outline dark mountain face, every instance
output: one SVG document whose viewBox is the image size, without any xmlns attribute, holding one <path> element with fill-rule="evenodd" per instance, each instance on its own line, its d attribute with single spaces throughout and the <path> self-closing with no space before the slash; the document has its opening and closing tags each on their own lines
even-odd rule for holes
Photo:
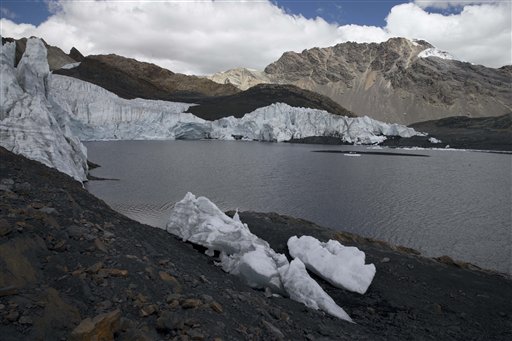
<svg viewBox="0 0 512 341">
<path fill-rule="evenodd" d="M 218 84 L 205 78 L 174 73 L 159 66 L 111 54 L 112 55 L 98 55 L 86 57 L 77 68 L 66 70 L 60 70 L 56 73 L 73 77 L 96 84 L 124 98 L 139 98 L 189 102 L 199 102 L 208 97 L 230 95 L 241 91 L 231 85 Z"/>
<path fill-rule="evenodd" d="M 442 119 L 416 123 L 410 126 L 419 131 L 426 132 L 430 135 L 439 139 L 444 143 L 441 145 L 449 145 L 454 148 L 463 148 L 472 149 L 491 150 L 512 151 L 512 112 L 504 115 L 495 117 L 491 117 L 471 118 L 462 116 L 460 117 L 451 117 Z"/>
<path fill-rule="evenodd" d="M 206 100 L 198 106 L 193 106 L 187 111 L 206 120 L 214 120 L 222 117 L 233 116 L 239 118 L 250 112 L 262 107 L 278 102 L 286 103 L 291 106 L 325 110 L 333 114 L 348 116 L 355 116 L 351 112 L 342 107 L 327 97 L 313 92 L 289 85 L 260 84 L 234 95 L 212 98 Z"/>
<path fill-rule="evenodd" d="M 511 80 L 511 66 L 495 69 L 449 59 L 425 41 L 413 41 L 401 38 L 394 38 L 380 44 L 343 43 L 332 47 L 305 50 L 301 53 L 287 52 L 277 61 L 266 67 L 265 74 L 274 83 L 288 83 L 326 95 L 338 103 L 359 115 L 365 114 L 380 120 L 407 124 L 452 116 L 482 117 L 504 115 L 512 109 Z M 425 57 L 425 52 L 433 52 L 431 57 Z"/>
<path fill-rule="evenodd" d="M 74 47 L 72 47 L 70 51 L 69 56 L 73 59 L 78 62 L 82 62 L 85 58 L 79 50 L 78 50 Z"/>
</svg>

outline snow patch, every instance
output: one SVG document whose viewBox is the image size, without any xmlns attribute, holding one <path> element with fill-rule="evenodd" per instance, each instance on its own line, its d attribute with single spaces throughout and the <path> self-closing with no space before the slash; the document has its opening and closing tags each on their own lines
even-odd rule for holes
<svg viewBox="0 0 512 341">
<path fill-rule="evenodd" d="M 442 143 L 442 141 L 434 137 L 430 137 L 428 140 L 429 142 L 433 144 L 437 144 Z"/>
<path fill-rule="evenodd" d="M 445 51 L 440 50 L 436 48 L 429 48 L 420 52 L 418 55 L 419 58 L 437 57 L 443 59 L 449 60 L 453 60 L 457 58 Z"/>
<path fill-rule="evenodd" d="M 311 236 L 305 236 L 299 237 L 294 236 L 289 239 L 287 244 L 291 256 L 300 259 L 306 266 L 310 270 L 336 287 L 345 289 L 362 294 L 366 292 L 374 277 L 377 268 L 372 264 L 365 265 L 365 253 L 354 247 L 347 247 L 334 240 L 323 243 Z"/>
<path fill-rule="evenodd" d="M 60 69 L 70 69 L 78 67 L 81 63 L 82 62 L 74 62 L 76 63 L 71 63 L 63 65 Z"/>
</svg>

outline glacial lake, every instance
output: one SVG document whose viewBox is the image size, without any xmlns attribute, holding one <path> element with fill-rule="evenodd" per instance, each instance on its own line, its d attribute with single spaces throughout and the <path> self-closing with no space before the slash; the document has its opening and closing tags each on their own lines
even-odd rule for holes
<svg viewBox="0 0 512 341">
<path fill-rule="evenodd" d="M 415 248 L 427 256 L 447 255 L 455 259 L 470 262 L 485 268 L 512 273 L 512 201 L 512 155 L 481 152 L 436 150 L 371 149 L 366 147 L 313 145 L 230 141 L 114 141 L 86 143 L 90 160 L 102 166 L 90 172 L 96 177 L 115 178 L 119 181 L 89 181 L 86 188 L 119 212 L 135 220 L 154 226 L 164 226 L 173 204 L 190 191 L 198 196 L 206 196 L 223 210 L 233 209 L 280 213 L 310 220 L 320 225 L 387 241 L 393 244 Z M 346 153 L 349 151 L 361 152 L 360 156 Z"/>
</svg>

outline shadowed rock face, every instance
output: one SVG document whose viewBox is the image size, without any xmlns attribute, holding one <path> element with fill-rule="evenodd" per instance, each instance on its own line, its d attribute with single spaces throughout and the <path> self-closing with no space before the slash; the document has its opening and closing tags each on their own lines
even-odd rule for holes
<svg viewBox="0 0 512 341">
<path fill-rule="evenodd" d="M 441 146 L 448 145 L 455 148 L 460 148 L 490 150 L 512 151 L 512 112 L 504 115 L 496 117 L 468 118 L 470 117 L 451 117 L 442 119 L 416 123 L 410 126 L 419 131 L 426 132 L 430 135 L 439 139 L 443 142 Z M 398 141 L 385 141 L 391 145 Z M 408 143 L 403 138 L 399 142 Z"/>
<path fill-rule="evenodd" d="M 213 120 L 228 116 L 233 116 L 239 118 L 250 112 L 277 102 L 285 103 L 291 106 L 325 110 L 333 114 L 354 117 L 355 115 L 327 97 L 310 91 L 301 89 L 295 86 L 289 85 L 260 84 L 234 95 L 214 98 L 206 100 L 198 106 L 193 106 L 187 111 L 206 120 Z"/>
<path fill-rule="evenodd" d="M 204 78 L 175 73 L 150 63 L 141 62 L 131 59 L 112 54 L 87 56 L 78 67 L 68 70 L 58 70 L 58 74 L 70 76 L 93 83 L 115 93 L 121 97 L 130 99 L 138 97 L 148 99 L 154 99 L 189 102 L 197 102 L 206 97 L 230 95 L 241 91 L 231 85 L 219 84 Z"/>
<path fill-rule="evenodd" d="M 78 62 L 82 62 L 85 58 L 79 50 L 78 50 L 74 47 L 72 47 L 70 51 L 69 56 L 73 59 Z"/>
<path fill-rule="evenodd" d="M 328 96 L 342 106 L 358 115 L 367 115 L 378 120 L 406 124 L 455 116 L 479 117 L 496 116 L 508 113 L 512 107 L 512 98 L 510 89 L 512 70 L 511 65 L 495 69 L 463 62 L 435 57 L 422 58 L 417 56 L 423 51 L 434 47 L 425 41 L 411 41 L 401 38 L 393 38 L 383 43 L 362 44 L 349 42 L 326 48 L 313 48 L 300 53 L 286 52 L 275 62 L 267 66 L 262 74 L 252 73 L 251 83 L 255 83 L 254 77 L 259 77 L 259 83 L 292 84 Z M 237 75 L 242 73 L 238 69 L 236 73 L 218 74 L 210 78 L 220 82 L 228 80 L 233 84 L 244 84 L 236 79 Z"/>
</svg>

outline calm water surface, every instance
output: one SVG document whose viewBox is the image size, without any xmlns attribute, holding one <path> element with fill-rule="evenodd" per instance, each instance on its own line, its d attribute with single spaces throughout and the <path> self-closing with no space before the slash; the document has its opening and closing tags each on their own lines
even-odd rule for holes
<svg viewBox="0 0 512 341">
<path fill-rule="evenodd" d="M 165 225 L 171 206 L 188 192 L 208 197 L 223 210 L 234 209 L 281 213 L 310 220 L 321 225 L 415 248 L 429 256 L 447 255 L 485 267 L 512 273 L 511 189 L 512 155 L 457 151 L 395 151 L 407 154 L 422 154 L 429 157 L 394 155 L 373 155 L 349 156 L 342 153 L 319 153 L 313 151 L 371 151 L 363 147 L 328 146 L 230 141 L 118 141 L 118 142 L 86 142 L 90 160 L 102 166 L 92 171 L 93 176 L 119 179 L 119 181 L 90 181 L 87 186 L 89 191 L 105 201 L 116 210 L 138 221 L 155 226 Z"/>
</svg>

